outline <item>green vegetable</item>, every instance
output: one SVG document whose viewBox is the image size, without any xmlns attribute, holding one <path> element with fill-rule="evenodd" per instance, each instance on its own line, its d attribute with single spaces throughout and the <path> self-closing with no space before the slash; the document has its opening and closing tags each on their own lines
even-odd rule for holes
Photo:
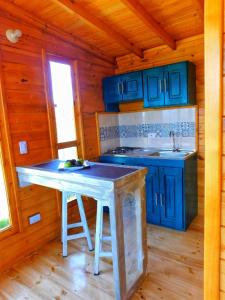
<svg viewBox="0 0 225 300">
<path fill-rule="evenodd" d="M 72 167 L 73 166 L 71 162 L 72 161 L 67 160 L 64 164 L 64 167 Z"/>
<path fill-rule="evenodd" d="M 78 166 L 82 166 L 84 161 L 83 159 L 76 159 L 78 160 L 74 159 L 70 159 L 72 160 L 66 160 L 68 161 L 64 162 L 64 167 L 66 168 Z"/>
<path fill-rule="evenodd" d="M 84 161 L 83 159 L 78 159 L 77 162 L 82 165 Z"/>
</svg>

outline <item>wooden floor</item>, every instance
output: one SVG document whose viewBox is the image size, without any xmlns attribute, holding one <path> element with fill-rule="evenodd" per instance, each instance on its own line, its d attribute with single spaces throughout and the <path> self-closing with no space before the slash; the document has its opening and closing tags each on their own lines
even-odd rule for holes
<svg viewBox="0 0 225 300">
<path fill-rule="evenodd" d="M 40 250 L 22 261 L 0 276 L 0 299 L 30 299 L 34 300 L 39 299 L 81 299 L 102 300 L 114 299 L 112 271 L 112 262 L 108 259 L 104 259 L 101 264 L 101 276 L 93 276 L 93 261 L 94 253 L 88 251 L 85 240 L 73 241 L 69 242 L 69 255 L 66 259 L 61 257 L 61 242 L 58 240 L 50 243 Z M 203 299 L 203 234 L 199 227 L 199 219 L 197 218 L 192 224 L 187 232 L 179 232 L 155 226 L 148 225 L 148 273 L 142 285 L 133 297 L 132 300 L 145 299 L 155 300 L 161 299 L 172 300 L 195 299 L 199 300 Z M 92 238 L 94 238 L 94 225 L 91 229 Z"/>
</svg>

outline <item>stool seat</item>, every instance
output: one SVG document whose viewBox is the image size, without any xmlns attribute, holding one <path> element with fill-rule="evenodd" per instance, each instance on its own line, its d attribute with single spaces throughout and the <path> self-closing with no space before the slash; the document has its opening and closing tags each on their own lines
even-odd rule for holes
<svg viewBox="0 0 225 300">
<path fill-rule="evenodd" d="M 74 193 L 62 191 L 62 231 L 63 257 L 67 256 L 68 250 L 68 241 L 80 238 L 85 238 L 87 239 L 88 247 L 90 251 L 94 250 L 92 243 L 88 226 L 84 209 L 81 195 L 76 194 Z M 70 224 L 68 224 L 68 218 L 67 213 L 68 209 L 67 204 L 68 200 L 71 196 L 75 197 L 77 202 L 81 221 L 76 223 Z M 68 229 L 77 228 L 79 227 L 83 227 L 83 232 L 75 234 L 68 234 Z"/>
</svg>

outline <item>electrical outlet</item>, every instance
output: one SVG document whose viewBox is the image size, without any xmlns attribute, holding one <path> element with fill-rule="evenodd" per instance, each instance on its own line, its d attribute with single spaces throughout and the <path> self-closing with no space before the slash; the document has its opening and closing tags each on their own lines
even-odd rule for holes
<svg viewBox="0 0 225 300">
<path fill-rule="evenodd" d="M 156 138 L 154 137 L 156 137 L 156 133 L 150 133 L 152 132 L 148 133 L 148 137 Z"/>
<path fill-rule="evenodd" d="M 41 220 L 41 216 L 40 213 L 36 213 L 38 214 L 35 214 L 31 216 L 30 215 L 28 219 L 29 221 L 30 226 L 31 225 L 36 223 L 40 221 Z"/>
<path fill-rule="evenodd" d="M 149 147 L 150 146 L 151 147 L 152 145 L 152 148 L 155 144 L 156 140 L 156 133 L 150 133 L 152 132 L 148 133 L 147 142 Z"/>
<path fill-rule="evenodd" d="M 25 141 L 20 141 L 19 144 L 19 150 L 20 154 L 27 154 L 28 152 L 27 146 L 27 142 Z"/>
</svg>

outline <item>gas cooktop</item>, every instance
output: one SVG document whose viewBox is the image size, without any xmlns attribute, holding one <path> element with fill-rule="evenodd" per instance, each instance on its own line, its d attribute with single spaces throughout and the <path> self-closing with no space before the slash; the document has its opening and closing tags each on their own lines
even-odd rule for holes
<svg viewBox="0 0 225 300">
<path fill-rule="evenodd" d="M 138 149 L 142 149 L 139 147 L 118 147 L 111 149 L 104 153 L 105 154 L 124 154 Z"/>
</svg>

